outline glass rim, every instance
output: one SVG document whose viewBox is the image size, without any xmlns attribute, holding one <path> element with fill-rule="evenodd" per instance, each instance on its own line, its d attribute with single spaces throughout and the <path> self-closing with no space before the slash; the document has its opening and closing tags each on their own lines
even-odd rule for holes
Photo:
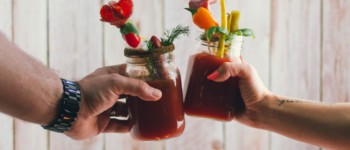
<svg viewBox="0 0 350 150">
<path fill-rule="evenodd" d="M 171 45 L 155 49 L 153 52 L 147 51 L 142 49 L 126 48 L 124 50 L 124 56 L 130 58 L 143 58 L 155 56 L 160 55 L 174 51 L 175 47 L 173 44 Z"/>
</svg>

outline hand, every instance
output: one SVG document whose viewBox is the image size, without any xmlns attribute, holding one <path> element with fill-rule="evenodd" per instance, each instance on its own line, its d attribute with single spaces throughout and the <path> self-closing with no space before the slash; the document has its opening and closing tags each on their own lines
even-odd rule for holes
<svg viewBox="0 0 350 150">
<path fill-rule="evenodd" d="M 81 89 L 82 96 L 80 110 L 77 118 L 71 129 L 64 134 L 74 139 L 80 140 L 95 136 L 100 133 L 111 132 L 129 132 L 129 124 L 127 120 L 123 121 L 114 119 L 110 119 L 112 108 L 116 103 L 121 94 L 137 96 L 146 101 L 152 101 L 160 99 L 162 92 L 151 87 L 143 81 L 125 77 L 120 74 L 125 74 L 125 69 L 126 65 L 120 65 L 116 66 L 111 66 L 98 69 L 78 82 Z"/>
<path fill-rule="evenodd" d="M 254 126 L 254 121 L 252 121 L 254 118 L 254 114 L 251 114 L 252 110 L 256 109 L 256 107 L 265 97 L 271 93 L 264 85 L 261 80 L 257 72 L 253 66 L 249 64 L 242 60 L 242 63 L 237 61 L 224 63 L 222 66 L 210 75 L 209 74 L 208 79 L 218 82 L 223 82 L 232 77 L 240 77 L 239 85 L 240 91 L 246 107 L 243 113 L 236 116 L 236 120 L 247 125 Z"/>
<path fill-rule="evenodd" d="M 217 0 L 209 0 L 209 4 L 213 4 L 217 2 Z"/>
</svg>

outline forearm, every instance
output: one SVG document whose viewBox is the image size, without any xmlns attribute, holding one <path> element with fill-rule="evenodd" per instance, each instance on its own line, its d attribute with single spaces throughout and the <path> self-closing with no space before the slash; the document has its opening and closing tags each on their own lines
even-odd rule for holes
<svg viewBox="0 0 350 150">
<path fill-rule="evenodd" d="M 0 33 L 0 70 L 1 74 L 0 79 L 1 86 L 0 87 L 0 111 L 20 119 L 44 125 L 48 124 L 55 117 L 58 101 L 61 96 L 63 91 L 61 82 L 58 76 L 56 75 L 44 65 L 28 55 L 6 39 L 2 33 Z"/>
<path fill-rule="evenodd" d="M 350 147 L 350 104 L 337 104 L 333 105 L 285 97 L 272 95 L 265 98 L 257 107 L 255 114 L 256 114 L 256 123 L 258 128 L 266 129 L 294 139 L 321 146 L 341 149 Z"/>
</svg>

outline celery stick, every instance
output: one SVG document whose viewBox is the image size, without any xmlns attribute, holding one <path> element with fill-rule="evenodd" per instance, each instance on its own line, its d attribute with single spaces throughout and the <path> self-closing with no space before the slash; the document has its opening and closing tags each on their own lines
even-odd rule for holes
<svg viewBox="0 0 350 150">
<path fill-rule="evenodd" d="M 221 8 L 221 26 L 222 28 L 227 30 L 227 22 L 226 11 L 226 7 L 225 0 L 220 0 Z M 218 50 L 217 54 L 219 58 L 220 57 L 223 58 L 224 56 L 225 39 L 226 37 L 225 35 L 221 35 L 219 41 Z"/>
<path fill-rule="evenodd" d="M 230 32 L 232 33 L 238 30 L 239 30 L 239 24 L 240 16 L 240 12 L 238 11 L 231 11 L 230 15 L 231 17 L 231 24 L 229 28 L 230 28 Z"/>
<path fill-rule="evenodd" d="M 221 0 L 221 26 L 222 28 L 227 29 L 227 24 L 226 11 L 226 7 L 225 0 Z"/>
<path fill-rule="evenodd" d="M 227 27 L 228 32 L 230 32 L 231 27 L 230 29 L 231 25 L 231 14 L 228 14 L 227 19 L 227 25 L 228 29 Z"/>
</svg>

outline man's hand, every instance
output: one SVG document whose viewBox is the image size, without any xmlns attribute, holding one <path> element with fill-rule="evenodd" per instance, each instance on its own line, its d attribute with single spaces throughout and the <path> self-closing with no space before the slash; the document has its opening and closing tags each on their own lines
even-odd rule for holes
<svg viewBox="0 0 350 150">
<path fill-rule="evenodd" d="M 116 66 L 111 66 L 98 69 L 78 82 L 81 89 L 82 96 L 80 110 L 76 121 L 70 130 L 64 133 L 68 136 L 78 140 L 92 137 L 100 133 L 109 132 L 128 132 L 130 127 L 127 120 L 122 121 L 114 119 L 110 119 L 110 114 L 119 97 L 123 94 L 128 95 L 137 96 L 146 101 L 154 101 L 160 99 L 162 94 L 161 91 L 153 88 L 143 81 L 122 76 L 125 72 L 126 65 L 120 65 Z"/>
</svg>

